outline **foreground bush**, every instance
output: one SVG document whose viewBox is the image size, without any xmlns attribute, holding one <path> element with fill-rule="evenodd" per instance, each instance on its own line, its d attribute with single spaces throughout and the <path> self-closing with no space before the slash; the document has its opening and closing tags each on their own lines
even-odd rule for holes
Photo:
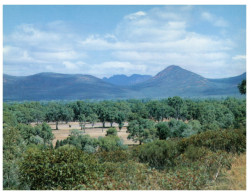
<svg viewBox="0 0 251 195">
<path fill-rule="evenodd" d="M 101 170 L 101 168 L 97 160 L 91 155 L 87 154 L 76 148 L 71 146 L 66 145 L 55 150 L 43 150 L 36 148 L 31 148 L 27 150 L 20 165 L 21 182 L 26 185 L 33 190 L 38 190 L 67 189 L 71 189 L 76 186 L 80 184 L 85 184 L 91 182 L 97 178 Z"/>
<path fill-rule="evenodd" d="M 201 146 L 208 148 L 213 151 L 222 150 L 229 152 L 238 153 L 242 153 L 246 151 L 246 131 L 244 130 L 221 130 L 217 131 L 208 131 L 195 135 L 192 136 L 188 138 L 184 138 L 179 142 L 179 146 L 180 152 L 183 152 L 189 145 L 193 145 L 199 147 L 203 147 Z"/>
<path fill-rule="evenodd" d="M 158 169 L 162 169 L 162 168 L 174 166 L 174 159 L 178 154 L 177 144 L 176 143 L 172 141 L 157 140 L 153 141 L 155 142 L 147 143 L 139 147 L 138 154 L 139 161 L 144 163 L 148 163 L 149 165 L 150 166 Z"/>
<path fill-rule="evenodd" d="M 106 151 L 106 152 L 119 150 L 124 149 L 128 148 L 126 147 L 128 146 L 123 144 L 123 140 L 116 136 L 108 135 L 110 136 L 103 137 L 99 137 L 98 140 L 99 149 L 102 151 Z"/>
<path fill-rule="evenodd" d="M 98 140 L 95 138 L 91 138 L 90 135 L 83 135 L 81 131 L 75 130 L 71 132 L 71 134 L 67 139 L 63 140 L 63 145 L 68 145 L 66 144 L 72 145 L 79 149 L 83 150 L 85 152 L 90 153 L 94 153 L 96 150 L 98 146 Z"/>
<path fill-rule="evenodd" d="M 123 150 L 119 149 L 121 150 L 109 151 L 110 152 L 105 151 L 101 151 L 97 153 L 97 156 L 102 163 L 105 162 L 126 162 L 130 159 L 131 156 L 128 150 Z"/>
</svg>

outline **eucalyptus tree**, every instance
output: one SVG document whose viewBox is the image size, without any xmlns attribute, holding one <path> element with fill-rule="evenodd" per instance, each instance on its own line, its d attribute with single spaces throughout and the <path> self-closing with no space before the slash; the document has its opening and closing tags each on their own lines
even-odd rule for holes
<svg viewBox="0 0 251 195">
<path fill-rule="evenodd" d="M 54 103 L 49 103 L 47 106 L 46 116 L 45 114 L 46 121 L 51 122 L 49 121 L 54 122 L 56 122 L 56 130 L 58 130 L 58 124 L 60 120 L 61 122 L 62 118 L 62 114 L 61 105 L 60 105 L 57 103 L 56 103 L 52 102 Z"/>
<path fill-rule="evenodd" d="M 93 128 L 95 124 L 98 120 L 98 115 L 96 113 L 92 113 L 87 117 L 87 121 L 91 123 L 92 127 Z"/>
<path fill-rule="evenodd" d="M 144 119 L 140 118 L 142 119 L 130 121 L 128 126 L 127 129 L 128 134 L 129 132 L 128 139 L 131 139 L 136 142 L 139 141 L 140 146 L 142 143 L 148 141 L 146 140 L 151 140 L 155 138 L 155 135 L 156 131 L 154 126 L 154 122 L 148 119 Z"/>
<path fill-rule="evenodd" d="M 81 127 L 81 130 L 84 130 L 85 133 L 86 118 L 84 114 L 80 114 L 78 119 L 80 127 Z"/>
<path fill-rule="evenodd" d="M 118 112 L 115 118 L 115 122 L 118 123 L 119 127 L 119 131 L 120 130 L 123 128 L 126 117 L 126 114 L 124 112 L 118 111 Z"/>
<path fill-rule="evenodd" d="M 173 117 L 177 119 L 175 120 L 182 119 L 186 118 L 187 114 L 187 107 L 185 102 L 182 98 L 178 96 L 175 96 L 171 98 L 168 98 L 167 103 L 168 101 L 168 105 L 172 107 L 174 110 Z"/>
</svg>

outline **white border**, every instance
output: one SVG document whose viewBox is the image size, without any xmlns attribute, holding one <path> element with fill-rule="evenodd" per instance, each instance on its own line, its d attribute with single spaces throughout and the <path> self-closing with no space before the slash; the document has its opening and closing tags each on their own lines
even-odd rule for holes
<svg viewBox="0 0 251 195">
<path fill-rule="evenodd" d="M 250 0 L 186 0 L 177 0 L 173 1 L 169 0 L 113 0 L 94 0 L 90 1 L 84 0 L 70 0 L 72 1 L 64 0 L 38 0 L 34 1 L 30 0 L 1 0 L 0 3 L 1 6 L 0 11 L 0 19 L 1 23 L 0 28 L 2 36 L 0 36 L 1 50 L 2 52 L 3 44 L 3 5 L 246 5 L 247 22 L 246 29 L 246 42 L 247 48 L 246 57 L 246 62 L 247 78 L 249 75 L 249 58 L 251 49 L 250 46 L 250 39 L 248 35 L 250 35 L 250 26 L 251 8 Z M 136 194 L 141 193 L 148 194 L 157 193 L 161 194 L 174 193 L 189 193 L 187 194 L 204 193 L 208 194 L 215 193 L 226 193 L 231 194 L 240 193 L 238 194 L 249 193 L 249 195 L 251 190 L 249 177 L 250 175 L 250 170 L 249 166 L 250 162 L 249 142 L 250 138 L 249 133 L 250 126 L 248 121 L 251 121 L 249 113 L 250 113 L 249 88 L 249 80 L 247 79 L 248 84 L 247 97 L 247 161 L 247 184 L 246 182 L 247 190 L 245 191 L 78 191 L 74 192 L 62 191 L 47 191 L 46 193 L 58 193 L 62 194 L 71 193 L 91 193 L 118 194 L 116 193 L 126 194 L 130 193 Z M 2 79 L 3 71 L 3 52 L 0 56 L 1 65 L 0 72 L 1 86 L 0 84 L 1 106 L 0 113 L 1 117 L 0 120 L 0 124 L 2 124 L 2 105 L 3 93 L 2 95 L 3 87 Z M 2 191 L 2 166 L 1 167 L 1 179 L 0 177 L 1 186 L 0 188 L 3 193 L 22 193 L 20 194 L 34 193 L 33 191 Z M 0 140 L 2 148 L 2 125 L 0 129 L 1 133 L 1 138 Z M 40 194 L 45 193 L 44 191 L 35 191 Z M 2 155 L 0 155 L 0 159 L 2 164 Z"/>
</svg>

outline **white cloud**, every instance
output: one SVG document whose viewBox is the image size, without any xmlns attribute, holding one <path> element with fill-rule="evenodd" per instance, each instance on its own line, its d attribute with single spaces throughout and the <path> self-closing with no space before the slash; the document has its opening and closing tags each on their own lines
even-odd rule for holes
<svg viewBox="0 0 251 195">
<path fill-rule="evenodd" d="M 218 17 L 208 12 L 203 12 L 201 15 L 202 19 L 206 20 L 211 23 L 215 26 L 220 27 L 228 27 L 228 25 L 229 25 L 227 21 L 220 17 Z"/>
<path fill-rule="evenodd" d="M 246 55 L 237 55 L 231 58 L 234 60 L 246 60 Z"/>
<path fill-rule="evenodd" d="M 73 70 L 73 69 L 78 70 L 80 70 L 83 66 L 84 64 L 85 66 L 85 63 L 81 61 L 74 62 L 68 61 L 63 61 L 63 65 L 64 65 L 66 69 Z"/>
<path fill-rule="evenodd" d="M 124 17 L 126 19 L 133 20 L 138 18 L 142 16 L 145 16 L 146 14 L 146 13 L 142 11 L 138 11 L 138 12 L 130 14 Z"/>
<path fill-rule="evenodd" d="M 146 12 L 140 11 L 127 15 L 118 23 L 116 28 L 108 34 L 91 34 L 86 37 L 72 32 L 67 25 L 62 21 L 53 21 L 41 27 L 30 24 L 25 24 L 21 25 L 11 34 L 4 37 L 4 66 L 12 66 L 5 69 L 13 73 L 15 68 L 28 72 L 28 64 L 39 72 L 50 71 L 65 73 L 76 73 L 91 74 L 97 76 L 110 76 L 116 74 L 123 74 L 130 75 L 134 73 L 147 74 L 155 74 L 163 69 L 168 65 L 175 64 L 192 71 L 207 77 L 220 77 L 221 72 L 217 70 L 228 71 L 229 77 L 236 70 L 236 75 L 241 71 L 236 66 L 232 65 L 232 71 L 228 70 L 229 64 L 234 64 L 231 60 L 240 60 L 239 68 L 245 66 L 245 60 L 244 56 L 239 55 L 231 57 L 230 53 L 234 48 L 236 43 L 231 39 L 226 36 L 217 35 L 211 36 L 202 34 L 191 28 L 192 14 L 194 6 L 170 7 L 168 6 L 160 8 L 155 8 Z M 222 18 L 207 12 L 203 12 L 200 17 L 218 27 L 227 27 L 229 23 Z"/>
<path fill-rule="evenodd" d="M 129 76 L 130 75 L 134 73 L 147 74 L 148 70 L 148 67 L 142 64 L 139 64 L 131 63 L 127 61 L 108 61 L 99 64 L 95 64 L 89 67 L 90 68 L 88 72 L 91 74 L 96 75 L 101 78 L 109 76 L 116 74 L 124 74 Z"/>
</svg>

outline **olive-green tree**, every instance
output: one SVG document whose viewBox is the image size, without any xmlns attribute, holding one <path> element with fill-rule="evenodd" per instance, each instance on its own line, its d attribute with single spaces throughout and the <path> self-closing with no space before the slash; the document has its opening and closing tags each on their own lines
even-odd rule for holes
<svg viewBox="0 0 251 195">
<path fill-rule="evenodd" d="M 127 129 L 128 134 L 129 132 L 128 139 L 131 139 L 136 142 L 139 141 L 140 146 L 143 142 L 147 142 L 147 141 L 155 138 L 155 135 L 156 131 L 154 126 L 154 122 L 148 119 L 144 119 L 140 118 L 142 119 L 130 121 Z"/>
</svg>

